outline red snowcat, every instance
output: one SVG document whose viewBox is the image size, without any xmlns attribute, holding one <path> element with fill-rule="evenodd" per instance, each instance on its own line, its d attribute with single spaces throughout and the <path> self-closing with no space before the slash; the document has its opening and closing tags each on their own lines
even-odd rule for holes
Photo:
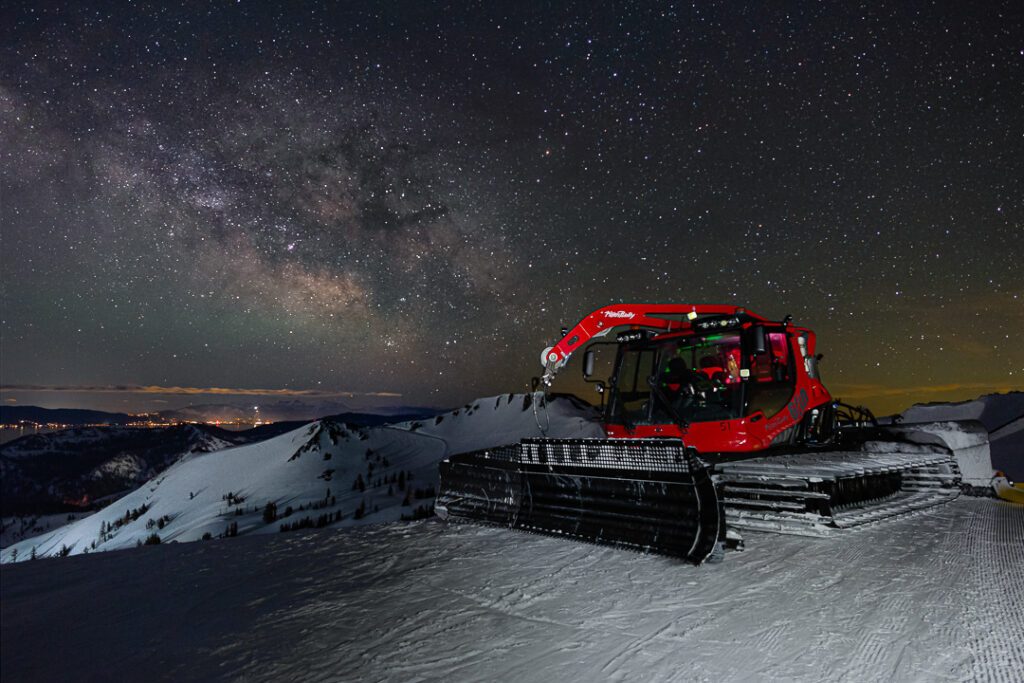
<svg viewBox="0 0 1024 683">
<path fill-rule="evenodd" d="M 718 553 L 736 528 L 818 535 L 952 500 L 959 494 L 957 461 L 948 445 L 913 428 L 880 427 L 868 411 L 836 402 L 819 379 L 815 334 L 786 320 L 775 322 L 736 305 L 616 304 L 593 311 L 542 354 L 545 387 L 575 352 L 584 348 L 583 375 L 602 392 L 604 439 L 528 439 L 510 446 L 451 456 L 440 464 L 440 488 L 434 507 L 441 518 L 500 525 L 677 556 L 699 563 Z M 596 344 L 616 346 L 613 375 L 605 381 L 592 379 Z M 543 404 L 543 392 L 536 392 L 534 402 Z"/>
</svg>

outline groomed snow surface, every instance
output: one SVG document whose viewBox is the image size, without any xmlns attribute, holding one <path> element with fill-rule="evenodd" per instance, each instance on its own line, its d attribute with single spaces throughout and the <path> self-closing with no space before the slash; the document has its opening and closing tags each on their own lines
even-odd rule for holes
<svg viewBox="0 0 1024 683">
<path fill-rule="evenodd" d="M 962 497 L 948 504 L 821 539 L 745 532 L 746 551 L 727 553 L 724 562 L 697 567 L 674 560 L 503 529 L 446 524 L 438 520 L 395 522 L 406 507 L 382 485 L 354 491 L 355 476 L 413 473 L 416 487 L 436 483 L 436 461 L 447 454 L 512 441 L 537 431 L 537 418 L 520 396 L 485 399 L 436 421 L 363 431 L 317 423 L 259 444 L 188 457 L 113 506 L 54 531 L 5 549 L 0 575 L 0 678 L 5 682 L 35 680 L 622 680 L 809 680 L 1022 681 L 1024 671 L 1024 507 L 992 498 Z M 345 518 L 326 529 L 277 532 L 281 521 L 264 522 L 261 508 L 320 504 L 329 485 L 337 500 L 308 514 L 337 508 Z M 551 436 L 586 436 L 594 424 L 569 400 L 550 404 Z M 135 548 L 153 529 L 150 520 L 164 520 L 161 545 Z M 1021 441 L 1009 435 L 1002 440 L 1012 458 L 1021 458 Z M 110 530 L 111 523 L 145 503 L 145 513 Z M 376 511 L 356 520 L 352 509 L 368 499 Z M 239 537 L 215 537 L 237 519 Z M 246 498 L 242 505 L 225 500 L 226 492 Z M 44 557 L 66 548 L 71 557 Z"/>
<path fill-rule="evenodd" d="M 669 559 L 501 529 L 423 521 L 178 544 L 5 565 L 2 569 L 2 679 L 7 682 L 33 680 L 363 680 L 656 681 L 809 680 L 1020 681 L 1024 676 L 1024 508 L 1003 501 L 964 497 L 947 505 L 831 538 L 747 534 L 748 550 L 728 554 L 723 563 L 696 567 Z"/>
</svg>

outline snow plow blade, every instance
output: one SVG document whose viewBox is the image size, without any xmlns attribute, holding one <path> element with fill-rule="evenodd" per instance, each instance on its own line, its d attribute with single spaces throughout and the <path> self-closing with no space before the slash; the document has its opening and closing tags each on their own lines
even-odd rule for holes
<svg viewBox="0 0 1024 683">
<path fill-rule="evenodd" d="M 592 439 L 565 440 L 535 439 L 504 447 L 453 456 L 440 463 L 440 485 L 434 508 L 441 519 L 490 524 L 682 558 L 698 564 L 708 559 L 725 537 L 724 511 L 706 467 L 677 441 L 656 440 Z"/>
</svg>

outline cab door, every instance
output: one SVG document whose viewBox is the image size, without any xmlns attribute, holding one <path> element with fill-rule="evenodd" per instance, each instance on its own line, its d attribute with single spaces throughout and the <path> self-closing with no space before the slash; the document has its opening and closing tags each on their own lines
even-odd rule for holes
<svg viewBox="0 0 1024 683">
<path fill-rule="evenodd" d="M 648 380 L 655 372 L 657 357 L 656 349 L 651 347 L 624 347 L 620 355 L 617 374 L 613 379 L 614 388 L 608 408 L 607 422 L 611 424 L 646 424 L 650 422 L 650 396 L 651 390 Z"/>
<path fill-rule="evenodd" d="M 793 366 L 793 357 L 785 327 L 756 326 L 750 329 L 748 347 L 750 352 L 746 354 L 746 368 L 749 372 L 746 383 L 746 404 L 745 415 L 752 415 L 761 411 L 767 419 L 774 416 L 788 404 L 793 396 L 796 384 L 796 378 Z"/>
</svg>

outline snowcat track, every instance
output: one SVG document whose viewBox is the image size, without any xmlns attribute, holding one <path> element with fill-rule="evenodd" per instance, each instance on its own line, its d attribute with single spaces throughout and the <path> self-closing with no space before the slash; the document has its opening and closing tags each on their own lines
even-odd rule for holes
<svg viewBox="0 0 1024 683">
<path fill-rule="evenodd" d="M 809 453 L 768 456 L 718 464 L 713 468 L 723 496 L 728 526 L 746 529 L 819 536 L 951 501 L 959 495 L 959 471 L 954 457 L 946 451 L 916 447 L 914 452 L 876 453 L 856 451 Z"/>
<path fill-rule="evenodd" d="M 526 440 L 517 445 L 453 456 L 440 464 L 440 487 L 434 508 L 442 518 L 503 526 L 631 549 L 680 557 L 699 563 L 711 556 L 724 532 L 724 512 L 713 483 L 702 463 L 684 451 L 676 441 L 581 440 Z"/>
<path fill-rule="evenodd" d="M 510 446 L 454 456 L 441 463 L 441 484 L 435 508 L 441 517 L 540 532 L 703 561 L 722 537 L 723 523 L 732 528 L 820 536 L 952 501 L 959 495 L 960 473 L 954 456 L 939 446 L 869 442 L 857 450 L 778 453 L 715 463 L 707 468 L 676 440 L 628 439 L 531 440 Z"/>
</svg>

